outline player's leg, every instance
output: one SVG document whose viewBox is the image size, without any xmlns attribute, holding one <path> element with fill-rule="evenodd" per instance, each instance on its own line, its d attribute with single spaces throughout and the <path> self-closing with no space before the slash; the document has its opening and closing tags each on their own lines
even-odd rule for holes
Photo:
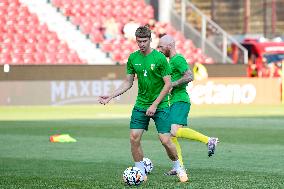
<svg viewBox="0 0 284 189">
<path fill-rule="evenodd" d="M 177 152 L 174 144 L 172 143 L 170 134 L 168 133 L 159 133 L 159 138 L 167 153 L 169 158 L 173 161 L 177 161 L 178 159 Z"/>
<path fill-rule="evenodd" d="M 174 126 L 178 126 L 180 128 L 176 129 L 178 130 L 173 130 L 172 129 L 171 134 L 174 136 L 178 138 L 183 138 L 191 140 L 195 140 L 201 142 L 205 144 L 208 144 L 208 142 L 210 138 L 207 136 L 194 130 L 193 129 L 180 127 L 179 126 L 181 125 L 178 125 L 174 124 Z"/>
<path fill-rule="evenodd" d="M 138 167 L 141 171 L 143 176 L 147 175 L 145 173 L 145 172 L 143 160 L 144 155 L 143 152 L 141 145 L 141 140 L 144 130 L 145 129 L 131 129 L 130 132 L 130 138 L 131 150 L 134 162 L 135 162 L 135 167 Z"/>
<path fill-rule="evenodd" d="M 182 151 L 179 143 L 177 137 L 171 137 L 171 140 L 174 145 L 175 145 L 178 157 L 179 160 L 181 165 L 183 166 L 183 164 Z M 175 168 L 173 167 L 172 169 L 165 173 L 164 174 L 168 176 L 176 175 L 177 173 Z"/>
<path fill-rule="evenodd" d="M 172 143 L 170 131 L 171 127 L 171 125 L 169 121 L 169 108 L 164 108 L 166 109 L 159 110 L 158 109 L 153 118 L 155 122 L 157 131 L 158 131 L 160 140 L 165 149 L 167 153 L 169 158 L 173 161 L 173 166 L 176 171 L 177 171 L 179 178 L 181 182 L 186 182 L 188 179 L 187 175 L 184 168 L 181 164 L 178 158 L 176 148 L 174 144 Z"/>
<path fill-rule="evenodd" d="M 144 167 L 143 158 L 144 157 L 143 152 L 141 145 L 141 140 L 144 130 L 148 130 L 148 126 L 150 118 L 145 114 L 146 112 L 146 110 L 142 110 L 134 107 L 132 113 L 130 125 L 130 138 L 131 150 L 133 158 L 135 162 L 135 167 L 137 167 L 141 170 L 142 174 L 144 177 L 144 181 L 147 180 L 147 176 L 146 176 Z"/>
<path fill-rule="evenodd" d="M 175 146 L 177 151 L 178 158 L 181 164 L 182 166 L 183 164 L 182 151 L 179 143 L 177 138 L 175 137 L 171 137 L 172 142 Z"/>
<path fill-rule="evenodd" d="M 143 157 L 144 157 L 142 148 L 141 147 L 141 138 L 144 131 L 144 129 L 131 129 L 130 132 L 130 138 L 131 150 L 133 158 L 135 162 L 142 161 L 143 161 Z"/>
<path fill-rule="evenodd" d="M 216 147 L 219 142 L 218 138 L 213 137 L 209 137 L 192 129 L 188 128 L 180 128 L 175 132 L 176 131 L 171 132 L 173 136 L 175 136 L 178 138 L 183 138 L 191 140 L 195 140 L 201 142 L 205 144 L 207 144 L 208 150 L 208 156 L 210 157 L 214 154 Z"/>
<path fill-rule="evenodd" d="M 170 133 L 159 133 L 159 137 L 162 144 L 166 150 L 169 158 L 172 160 L 173 164 L 173 170 L 176 170 L 176 172 L 181 182 L 185 182 L 188 181 L 188 177 L 185 170 L 183 165 L 180 162 L 178 158 L 176 148 L 174 144 L 173 144 L 171 140 L 171 136 Z"/>
<path fill-rule="evenodd" d="M 191 140 L 194 140 L 207 144 L 208 148 L 208 154 L 209 158 L 213 153 L 214 155 L 215 148 L 218 142 L 218 138 L 211 138 L 199 132 L 189 128 L 183 127 L 181 126 L 187 126 L 187 122 L 188 114 L 190 110 L 190 105 L 189 103 L 181 102 L 175 102 L 171 107 L 171 124 L 172 122 L 171 130 L 171 134 L 176 137 L 179 138 L 183 138 Z"/>
<path fill-rule="evenodd" d="M 189 114 L 190 108 L 190 103 L 182 102 L 175 102 L 171 107 L 171 122 L 172 124 L 171 129 L 171 133 L 172 135 L 177 137 L 178 138 L 184 138 L 192 140 L 196 140 L 202 142 L 206 144 L 208 143 L 209 137 L 202 134 L 192 129 L 186 128 L 182 128 L 182 126 L 186 126 L 187 124 L 188 112 Z"/>
</svg>

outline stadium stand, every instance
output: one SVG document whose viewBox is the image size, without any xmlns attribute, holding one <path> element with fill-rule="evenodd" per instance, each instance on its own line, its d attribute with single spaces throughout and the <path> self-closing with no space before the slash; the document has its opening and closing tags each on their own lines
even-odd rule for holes
<svg viewBox="0 0 284 189">
<path fill-rule="evenodd" d="M 223 0 L 214 1 L 210 0 L 191 0 L 191 2 L 203 12 L 208 17 L 212 19 L 219 25 L 227 32 L 233 35 L 247 34 L 262 34 L 279 35 L 283 35 L 284 27 L 284 16 L 282 8 L 284 5 L 284 0 L 262 1 L 250 1 L 249 12 L 249 30 L 245 31 L 244 18 L 246 13 L 245 9 L 245 5 L 247 1 Z M 188 11 L 187 18 L 190 23 L 196 25 L 196 27 L 200 26 L 202 20 L 197 20 L 194 14 Z M 174 5 L 177 11 L 181 11 L 181 0 L 175 0 Z M 274 24 L 269 22 L 272 22 L 273 17 L 272 13 L 274 13 L 275 19 L 277 20 Z M 275 6 L 273 11 L 273 2 Z M 271 27 L 275 27 L 272 31 Z"/>
<path fill-rule="evenodd" d="M 124 36 L 124 26 L 131 21 L 141 25 L 149 24 L 154 33 L 154 37 L 156 38 L 165 33 L 174 35 L 177 40 L 177 51 L 184 54 L 189 64 L 197 62 L 210 64 L 214 63 L 213 59 L 202 53 L 201 49 L 195 47 L 191 40 L 187 39 L 178 31 L 168 23 L 162 23 L 154 20 L 154 10 L 151 6 L 140 0 L 118 0 L 114 1 L 92 0 L 79 0 L 75 1 L 65 0 L 48 0 L 47 3 L 51 3 L 57 11 L 62 13 L 66 17 L 66 21 L 70 21 L 73 24 L 93 43 L 99 48 L 105 52 L 107 56 L 112 58 L 113 62 L 120 64 L 125 64 L 130 53 L 138 48 L 134 39 L 129 39 Z M 80 59 L 76 51 L 70 48 L 67 43 L 59 39 L 57 33 L 49 30 L 47 24 L 40 22 L 36 14 L 30 12 L 29 9 L 18 0 L 1 0 L 0 5 L 0 64 L 8 63 L 15 64 L 87 64 L 85 60 Z M 106 23 L 112 18 L 116 24 L 118 33 L 114 36 L 109 35 Z"/>
<path fill-rule="evenodd" d="M 54 32 L 49 31 L 47 25 L 39 22 L 37 15 L 30 13 L 27 7 L 23 5 L 17 0 L 1 0 L 0 5 L 0 64 L 73 64 L 84 64 L 84 61 L 80 59 L 75 51 L 69 48 L 67 44 L 63 41 L 59 40 L 57 34 Z"/>
<path fill-rule="evenodd" d="M 112 1 L 90 0 L 85 1 L 81 0 L 77 1 L 61 0 L 51 0 L 52 4 L 66 16 L 74 24 L 78 26 L 82 32 L 89 36 L 93 42 L 101 46 L 103 51 L 109 54 L 115 62 L 122 64 L 126 63 L 129 53 L 136 49 L 135 41 L 127 39 L 123 36 L 123 27 L 132 20 L 141 25 L 149 24 L 149 21 L 153 21 L 154 11 L 152 7 L 143 1 L 137 0 L 120 0 Z M 177 49 L 180 53 L 184 54 L 187 60 L 191 64 L 197 62 L 210 64 L 214 62 L 212 58 L 208 57 L 202 53 L 201 49 L 195 47 L 191 40 L 185 39 L 183 35 L 177 31 L 168 23 L 162 23 L 154 21 L 155 23 L 152 29 L 157 37 L 165 32 L 175 36 L 177 39 Z M 120 32 L 118 37 L 114 39 L 105 39 L 106 34 L 103 26 L 106 21 L 112 18 L 118 23 Z"/>
</svg>

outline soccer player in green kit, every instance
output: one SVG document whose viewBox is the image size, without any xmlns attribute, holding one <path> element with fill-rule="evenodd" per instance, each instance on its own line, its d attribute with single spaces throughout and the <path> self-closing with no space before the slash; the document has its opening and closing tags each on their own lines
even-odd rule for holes
<svg viewBox="0 0 284 189">
<path fill-rule="evenodd" d="M 169 58 L 169 63 L 171 67 L 172 71 L 172 80 L 171 101 L 170 115 L 172 140 L 176 147 L 180 162 L 183 164 L 182 157 L 181 149 L 179 144 L 177 138 L 182 138 L 199 141 L 207 144 L 208 148 L 208 156 L 210 157 L 214 154 L 216 146 L 218 142 L 218 138 L 209 137 L 202 134 L 192 129 L 182 127 L 187 125 L 187 120 L 190 109 L 190 99 L 188 94 L 186 90 L 187 84 L 193 80 L 193 75 L 190 69 L 188 64 L 185 59 L 182 55 L 177 53 L 175 47 L 175 41 L 173 37 L 169 35 L 164 35 L 159 42 L 158 48 L 165 56 Z M 173 169 L 165 174 L 170 175 L 175 175 L 176 171 L 173 166 Z"/>
<path fill-rule="evenodd" d="M 146 177 L 143 161 L 143 153 L 141 145 L 141 140 L 144 130 L 148 130 L 150 118 L 154 120 L 159 136 L 159 138 L 169 157 L 173 162 L 173 166 L 181 182 L 185 182 L 188 180 L 186 172 L 178 159 L 177 152 L 175 146 L 172 142 L 170 133 L 171 127 L 169 120 L 169 91 L 171 87 L 171 70 L 166 58 L 162 53 L 150 47 L 151 37 L 151 31 L 148 27 L 142 26 L 135 31 L 136 40 L 139 50 L 129 55 L 127 66 L 127 75 L 126 79 L 118 89 L 108 96 L 99 96 L 99 103 L 106 105 L 111 99 L 122 94 L 131 88 L 133 84 L 135 74 L 137 75 L 138 81 L 138 94 L 135 105 L 133 109 L 130 124 L 130 139 L 132 156 L 135 162 L 135 167 L 138 167 L 141 171 L 145 180 L 147 180 L 147 175 Z"/>
</svg>

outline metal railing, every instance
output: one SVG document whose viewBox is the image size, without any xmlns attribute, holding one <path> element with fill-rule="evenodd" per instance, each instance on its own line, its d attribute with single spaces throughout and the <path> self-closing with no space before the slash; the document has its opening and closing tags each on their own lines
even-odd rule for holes
<svg viewBox="0 0 284 189">
<path fill-rule="evenodd" d="M 237 41 L 213 21 L 209 18 L 196 7 L 191 3 L 187 0 L 173 0 L 172 3 L 171 19 L 171 23 L 185 35 L 185 37 L 191 39 L 196 46 L 196 47 L 201 48 L 202 52 L 213 58 L 215 62 L 224 63 L 233 63 L 248 64 L 248 53 L 246 49 Z M 179 4 L 179 6 L 175 5 Z"/>
</svg>

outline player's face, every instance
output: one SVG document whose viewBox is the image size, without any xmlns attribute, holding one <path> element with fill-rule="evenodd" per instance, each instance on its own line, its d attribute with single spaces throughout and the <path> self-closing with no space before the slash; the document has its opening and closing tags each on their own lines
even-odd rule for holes
<svg viewBox="0 0 284 189">
<path fill-rule="evenodd" d="M 150 44 L 151 40 L 150 38 L 142 38 L 136 37 L 136 41 L 141 52 L 148 52 L 146 51 L 150 48 Z"/>
<path fill-rule="evenodd" d="M 169 46 L 162 42 L 159 42 L 158 46 L 158 50 L 163 53 L 166 57 L 169 57 L 170 55 L 170 51 L 168 47 Z"/>
</svg>

